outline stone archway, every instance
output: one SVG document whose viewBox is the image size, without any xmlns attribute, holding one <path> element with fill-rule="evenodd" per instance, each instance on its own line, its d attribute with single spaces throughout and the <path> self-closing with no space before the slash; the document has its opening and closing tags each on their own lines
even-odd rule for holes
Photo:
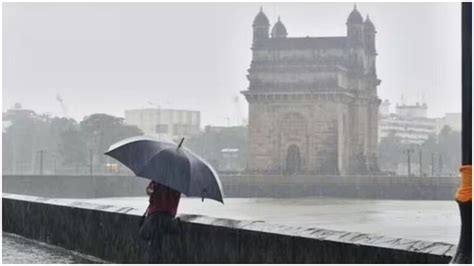
<svg viewBox="0 0 474 266">
<path fill-rule="evenodd" d="M 286 168 L 285 166 L 286 173 L 291 175 L 301 173 L 302 169 L 301 156 L 300 149 L 297 145 L 293 144 L 288 147 L 286 161 Z"/>
<path fill-rule="evenodd" d="M 280 166 L 286 174 L 300 174 L 306 171 L 308 151 L 308 133 L 307 131 L 308 127 L 307 118 L 301 112 L 289 112 L 283 115 L 282 114 L 278 130 L 280 135 L 279 154 L 279 158 Z"/>
</svg>

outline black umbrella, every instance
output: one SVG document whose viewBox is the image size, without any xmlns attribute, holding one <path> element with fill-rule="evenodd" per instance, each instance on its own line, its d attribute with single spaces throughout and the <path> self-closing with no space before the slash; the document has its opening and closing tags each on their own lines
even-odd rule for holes
<svg viewBox="0 0 474 266">
<path fill-rule="evenodd" d="M 139 136 L 126 139 L 111 145 L 109 149 L 105 154 L 118 160 L 134 172 L 137 176 L 149 179 L 174 189 L 190 197 L 197 197 L 213 199 L 223 203 L 222 185 L 216 172 L 210 164 L 187 148 L 181 147 L 184 139 L 182 139 L 179 145 L 171 142 L 162 141 L 149 137 Z"/>
</svg>

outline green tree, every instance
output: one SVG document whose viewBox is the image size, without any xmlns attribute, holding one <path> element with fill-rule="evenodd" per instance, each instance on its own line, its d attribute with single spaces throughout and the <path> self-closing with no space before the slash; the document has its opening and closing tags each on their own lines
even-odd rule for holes
<svg viewBox="0 0 474 266">
<path fill-rule="evenodd" d="M 214 167 L 218 168 L 219 164 L 222 160 L 222 155 L 221 150 L 227 148 L 239 149 L 240 153 L 240 162 L 241 168 L 246 168 L 247 140 L 247 127 L 242 126 L 228 127 L 214 127 L 208 126 L 205 131 L 185 141 L 185 146 L 189 148 L 210 162 Z"/>
<path fill-rule="evenodd" d="M 3 139 L 2 144 L 6 147 L 2 149 L 3 163 L 7 163 L 3 167 L 4 171 L 16 173 L 18 174 L 33 173 L 37 172 L 38 154 L 39 150 L 45 149 L 51 141 L 48 134 L 48 130 L 49 116 L 45 115 L 39 115 L 32 111 L 24 110 L 10 110 L 3 114 L 3 120 L 11 122 L 11 125 L 7 128 L 3 134 Z"/>
<path fill-rule="evenodd" d="M 438 137 L 438 147 L 437 151 L 441 154 L 442 158 L 442 173 L 448 174 L 455 175 L 461 165 L 461 132 L 457 131 L 453 131 L 449 126 L 445 126 L 441 131 Z"/>
<path fill-rule="evenodd" d="M 379 145 L 379 163 L 382 170 L 389 171 L 395 171 L 398 164 L 407 162 L 407 156 L 406 151 L 411 148 L 412 152 L 411 161 L 413 165 L 419 164 L 419 155 L 421 150 L 422 156 L 422 166 L 424 174 L 431 175 L 433 171 L 435 175 L 456 175 L 461 162 L 461 133 L 453 130 L 446 125 L 437 136 L 430 136 L 422 145 L 406 144 L 401 143 L 401 139 L 392 134 L 382 139 Z M 412 172 L 412 174 L 418 175 L 418 172 Z M 441 167 L 440 164 L 440 157 L 441 159 Z"/>
<path fill-rule="evenodd" d="M 79 123 L 79 129 L 88 151 L 92 151 L 93 165 L 101 171 L 102 168 L 109 159 L 103 153 L 107 151 L 111 144 L 126 138 L 139 135 L 143 135 L 143 132 L 135 126 L 124 125 L 124 118 L 111 116 L 106 114 L 92 114 Z"/>
<path fill-rule="evenodd" d="M 58 152 L 61 162 L 62 168 L 74 171 L 79 171 L 79 166 L 83 166 L 83 167 L 87 165 L 87 149 L 85 141 L 78 128 L 71 128 L 60 133 L 58 147 Z"/>
<path fill-rule="evenodd" d="M 20 174 L 31 173 L 38 173 L 42 156 L 44 174 L 53 170 L 61 170 L 65 173 L 72 173 L 88 167 L 90 159 L 88 151 L 93 150 L 94 165 L 100 167 L 107 159 L 103 154 L 111 144 L 125 138 L 143 134 L 139 129 L 133 126 L 124 125 L 123 118 L 116 117 L 104 114 L 94 114 L 84 119 L 81 123 L 77 123 L 74 119 L 54 117 L 44 114 L 39 115 L 32 111 L 21 109 L 15 109 L 3 113 L 3 120 L 12 124 L 4 130 L 2 137 L 3 171 Z"/>
<path fill-rule="evenodd" d="M 378 162 L 382 170 L 389 171 L 396 171 L 398 164 L 403 161 L 404 156 L 404 152 L 408 147 L 401 142 L 401 138 L 396 136 L 392 131 L 389 135 L 381 139 L 378 147 L 379 151 L 378 150 L 379 155 Z"/>
</svg>

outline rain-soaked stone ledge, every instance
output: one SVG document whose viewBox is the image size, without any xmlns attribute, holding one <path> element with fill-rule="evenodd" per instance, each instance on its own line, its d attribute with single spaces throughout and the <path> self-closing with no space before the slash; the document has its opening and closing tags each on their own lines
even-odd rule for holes
<svg viewBox="0 0 474 266">
<path fill-rule="evenodd" d="M 177 231 L 165 246 L 165 261 L 169 263 L 448 263 L 455 251 L 455 246 L 447 243 L 422 241 L 388 237 L 380 235 L 338 231 L 315 228 L 275 225 L 257 221 L 242 221 L 191 215 L 181 215 Z M 141 215 L 140 210 L 108 205 L 99 205 L 81 202 L 67 202 L 56 199 L 2 193 L 3 231 L 9 232 L 116 263 L 142 263 L 142 244 L 137 235 L 138 225 Z"/>
</svg>

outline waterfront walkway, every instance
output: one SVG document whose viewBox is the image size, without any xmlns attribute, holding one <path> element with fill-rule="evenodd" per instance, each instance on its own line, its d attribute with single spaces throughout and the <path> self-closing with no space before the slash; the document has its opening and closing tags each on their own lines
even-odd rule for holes
<svg viewBox="0 0 474 266">
<path fill-rule="evenodd" d="M 196 198 L 183 198 L 177 213 L 206 215 L 207 216 L 240 220 L 260 220 L 268 223 L 321 228 L 344 231 L 381 234 L 380 235 L 410 239 L 457 244 L 459 238 L 460 224 L 458 207 L 455 201 L 392 200 L 373 200 L 326 198 L 274 199 L 259 199 L 227 198 L 224 205 L 211 200 L 202 201 Z M 69 201 L 81 201 L 99 204 L 138 208 L 138 213 L 144 212 L 147 206 L 148 197 L 120 197 L 118 198 L 75 199 L 63 199 Z"/>
</svg>

